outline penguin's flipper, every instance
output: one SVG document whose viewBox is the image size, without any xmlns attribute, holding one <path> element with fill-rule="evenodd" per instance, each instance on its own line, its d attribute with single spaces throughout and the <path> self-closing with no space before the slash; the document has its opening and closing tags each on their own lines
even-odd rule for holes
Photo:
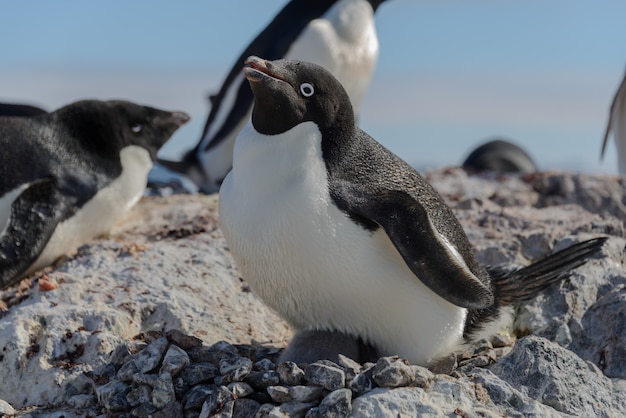
<svg viewBox="0 0 626 418">
<path fill-rule="evenodd" d="M 549 255 L 534 262 L 528 266 L 518 269 L 512 272 L 506 272 L 493 268 L 488 268 L 501 305 L 509 305 L 528 301 L 548 286 L 565 278 L 570 271 L 584 264 L 593 256 L 599 252 L 607 239 L 607 236 L 588 240 L 574 244 L 562 250 Z"/>
<path fill-rule="evenodd" d="M 59 222 L 64 219 L 73 204 L 57 190 L 55 181 L 51 179 L 43 179 L 30 184 L 16 199 L 11 206 L 11 212 L 6 228 L 0 238 L 0 290 L 19 282 L 22 276 L 35 261 L 43 250 Z"/>
<path fill-rule="evenodd" d="M 421 282 L 447 301 L 461 307 L 471 309 L 479 309 L 491 306 L 494 302 L 494 295 L 490 288 L 471 271 L 459 253 L 447 239 L 437 231 L 431 222 L 425 208 L 415 199 L 407 193 L 399 190 L 387 190 L 370 192 L 361 187 L 344 184 L 333 194 L 342 201 L 340 206 L 356 219 L 363 217 L 374 222 L 382 227 L 408 266 Z"/>
<path fill-rule="evenodd" d="M 618 105 L 618 101 L 620 100 L 620 95 L 626 95 L 626 73 L 621 83 L 616 92 L 611 104 L 609 112 L 609 118 L 606 127 L 601 150 L 600 159 L 603 158 L 610 133 L 613 128 L 614 122 L 614 118 L 620 115 L 615 115 Z"/>
</svg>

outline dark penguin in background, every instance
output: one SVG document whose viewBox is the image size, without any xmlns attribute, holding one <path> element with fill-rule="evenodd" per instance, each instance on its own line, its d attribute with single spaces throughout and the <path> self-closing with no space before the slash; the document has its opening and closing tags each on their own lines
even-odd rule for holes
<svg viewBox="0 0 626 418">
<path fill-rule="evenodd" d="M 231 168 L 233 144 L 237 135 L 250 116 L 254 96 L 241 72 L 245 59 L 251 55 L 265 56 L 269 59 L 289 58 L 314 62 L 324 67 L 342 82 L 350 97 L 354 108 L 358 110 L 367 90 L 377 60 L 379 47 L 374 22 L 374 13 L 384 0 L 291 0 L 242 53 L 235 62 L 217 95 L 211 97 L 212 106 L 199 143 L 178 162 L 159 159 L 158 163 L 171 170 L 189 177 L 203 193 L 217 192 L 223 179 Z"/>
<path fill-rule="evenodd" d="M 511 318 L 512 304 L 527 300 L 599 251 L 605 238 L 581 242 L 527 267 L 506 274 L 479 266 L 461 225 L 438 193 L 410 166 L 357 127 L 349 98 L 339 82 L 328 72 L 315 64 L 290 60 L 269 61 L 250 56 L 243 71 L 256 97 L 251 122 L 244 127 L 235 143 L 233 167 L 220 188 L 220 221 L 227 242 L 242 275 L 253 291 L 298 331 L 281 359 L 307 363 L 324 357 L 336 360 L 338 352 L 358 359 L 362 348 L 380 355 L 400 355 L 415 364 L 427 364 L 466 342 L 490 336 Z"/>
<path fill-rule="evenodd" d="M 626 174 L 626 73 L 620 85 L 617 90 L 612 102 L 609 113 L 609 117 L 606 128 L 601 150 L 601 160 L 603 157 L 609 137 L 612 131 L 615 142 L 618 159 L 618 170 L 620 174 Z"/>
<path fill-rule="evenodd" d="M 138 201 L 146 186 L 148 173 L 159 149 L 181 125 L 190 119 L 185 113 L 164 111 L 123 101 L 103 101 L 88 100 L 74 103 L 48 114 L 31 117 L 0 117 L 0 202 L 0 288 L 8 287 L 32 272 L 49 264 L 95 236 L 107 233 L 118 217 Z"/>
<path fill-rule="evenodd" d="M 9 103 L 0 103 L 0 116 L 12 116 L 29 117 L 41 115 L 48 113 L 43 109 L 32 105 Z"/>
<path fill-rule="evenodd" d="M 492 171 L 500 173 L 514 173 L 529 174 L 537 171 L 537 168 L 533 160 L 528 153 L 518 146 L 506 140 L 497 139 L 486 142 L 474 149 L 468 156 L 462 164 L 463 168 L 479 171 Z"/>
</svg>

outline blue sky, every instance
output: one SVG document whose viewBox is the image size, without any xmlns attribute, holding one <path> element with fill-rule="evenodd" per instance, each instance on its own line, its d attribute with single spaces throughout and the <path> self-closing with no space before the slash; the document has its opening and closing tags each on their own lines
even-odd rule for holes
<svg viewBox="0 0 626 418">
<path fill-rule="evenodd" d="M 393 151 L 420 169 L 459 164 L 473 147 L 494 136 L 506 137 L 524 147 L 534 158 L 541 169 L 562 169 L 616 174 L 615 152 L 612 142 L 602 164 L 598 158 L 610 102 L 626 67 L 626 1 L 620 0 L 605 1 L 561 0 L 492 1 L 482 0 L 388 0 L 377 12 L 377 27 L 381 50 L 378 66 L 359 119 L 361 127 Z M 0 28 L 0 100 L 34 103 L 50 110 L 83 98 L 121 98 L 165 108 L 188 111 L 195 119 L 177 133 L 161 152 L 172 157 L 198 139 L 209 109 L 207 95 L 216 91 L 234 60 L 248 43 L 270 20 L 286 1 L 218 0 L 209 1 L 111 0 L 104 2 L 73 0 L 0 0 L 3 12 Z"/>
</svg>

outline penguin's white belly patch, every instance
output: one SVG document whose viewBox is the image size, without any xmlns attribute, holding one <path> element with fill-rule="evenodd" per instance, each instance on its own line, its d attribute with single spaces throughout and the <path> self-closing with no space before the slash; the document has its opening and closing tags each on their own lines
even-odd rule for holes
<svg viewBox="0 0 626 418">
<path fill-rule="evenodd" d="M 148 173 L 152 165 L 148 151 L 138 146 L 129 146 L 120 151 L 120 156 L 123 169 L 122 174 L 107 186 L 98 191 L 96 195 L 72 216 L 58 225 L 44 249 L 35 262 L 29 269 L 27 275 L 42 267 L 50 264 L 63 255 L 75 250 L 79 246 L 100 235 L 107 233 L 121 215 L 133 206 L 139 199 L 145 189 Z"/>
</svg>

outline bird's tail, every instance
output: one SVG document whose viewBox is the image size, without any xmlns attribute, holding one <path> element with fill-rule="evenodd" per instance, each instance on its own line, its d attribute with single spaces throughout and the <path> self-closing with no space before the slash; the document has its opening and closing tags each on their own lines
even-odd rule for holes
<svg viewBox="0 0 626 418">
<path fill-rule="evenodd" d="M 602 237 L 592 239 L 575 244 L 555 253 L 549 255 L 538 260 L 526 267 L 507 273 L 495 270 L 490 271 L 497 297 L 501 306 L 515 304 L 527 301 L 531 299 L 548 286 L 565 278 L 570 271 L 586 263 L 589 259 L 600 251 L 607 238 Z"/>
</svg>

